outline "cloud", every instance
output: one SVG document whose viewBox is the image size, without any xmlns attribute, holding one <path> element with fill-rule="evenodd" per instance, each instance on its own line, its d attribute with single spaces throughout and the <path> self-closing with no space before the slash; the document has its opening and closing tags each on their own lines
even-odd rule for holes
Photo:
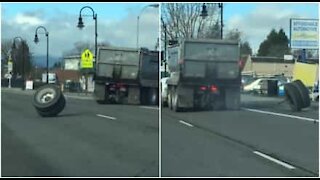
<svg viewBox="0 0 320 180">
<path fill-rule="evenodd" d="M 44 16 L 44 13 L 41 11 L 33 11 L 35 12 L 30 12 L 18 13 L 14 18 L 12 22 L 11 20 L 11 24 L 15 24 L 21 26 L 36 26 L 46 24 L 46 21 L 40 18 Z"/>
<path fill-rule="evenodd" d="M 258 50 L 260 43 L 264 40 L 273 27 L 277 30 L 283 28 L 289 39 L 289 36 L 290 18 L 310 18 L 309 16 L 298 13 L 291 8 L 285 8 L 285 6 L 280 4 L 259 4 L 253 11 L 245 15 L 237 14 L 233 15 L 226 23 L 226 31 L 233 29 L 237 29 L 243 33 L 244 40 L 248 40 L 251 46 L 256 51 Z"/>
<path fill-rule="evenodd" d="M 29 45 L 31 52 L 35 55 L 46 55 L 46 38 L 43 33 L 43 31 L 39 29 L 39 34 L 38 36 L 40 40 L 38 44 L 33 43 L 34 34 L 37 26 L 42 25 L 49 31 L 49 54 L 62 57 L 63 53 L 69 51 L 74 48 L 74 44 L 79 41 L 88 42 L 94 44 L 95 32 L 95 21 L 90 17 L 83 17 L 83 21 L 86 26 L 81 30 L 77 29 L 78 18 L 78 14 L 71 14 L 60 12 L 58 16 L 51 17 L 49 18 L 45 16 L 44 10 L 39 10 L 34 12 L 22 12 L 17 14 L 11 19 L 5 16 L 5 14 L 2 15 L 2 30 L 1 28 L 2 39 L 11 39 L 16 36 L 20 36 L 26 39 Z M 98 16 L 98 42 L 109 42 L 112 46 L 118 46 L 129 47 L 136 48 L 136 42 L 137 16 L 132 10 L 128 9 L 126 13 L 127 15 L 120 19 L 107 19 Z M 140 33 L 139 44 L 144 47 L 154 49 L 159 33 L 158 22 L 159 16 L 158 11 L 145 10 L 140 19 Z"/>
</svg>

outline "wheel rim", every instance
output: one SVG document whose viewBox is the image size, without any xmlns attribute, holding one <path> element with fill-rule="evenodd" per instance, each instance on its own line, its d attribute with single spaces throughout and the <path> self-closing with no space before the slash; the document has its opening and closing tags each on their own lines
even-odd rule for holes
<svg viewBox="0 0 320 180">
<path fill-rule="evenodd" d="M 38 102 L 44 104 L 48 103 L 52 101 L 56 95 L 56 92 L 52 89 L 45 89 L 41 91 L 38 94 L 37 98 Z"/>
</svg>

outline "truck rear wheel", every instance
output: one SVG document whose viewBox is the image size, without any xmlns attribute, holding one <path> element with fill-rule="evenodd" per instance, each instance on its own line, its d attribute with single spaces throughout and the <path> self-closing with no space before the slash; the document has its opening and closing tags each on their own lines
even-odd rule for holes
<svg viewBox="0 0 320 180">
<path fill-rule="evenodd" d="M 167 99 L 168 107 L 171 111 L 172 109 L 172 93 L 171 88 L 168 88 L 168 95 Z"/>
<path fill-rule="evenodd" d="M 156 88 L 149 88 L 148 93 L 149 104 L 152 105 L 157 105 L 158 103 L 158 89 Z"/>
<path fill-rule="evenodd" d="M 225 106 L 227 110 L 239 110 L 240 108 L 240 88 L 226 88 L 225 91 Z"/>
<path fill-rule="evenodd" d="M 172 94 L 174 94 L 172 101 L 172 107 L 173 111 L 178 112 L 182 111 L 181 110 L 181 108 L 179 106 L 179 97 L 177 91 L 176 91 Z"/>
<path fill-rule="evenodd" d="M 293 84 L 289 83 L 288 83 L 284 85 L 285 89 L 285 95 L 289 102 L 290 107 L 292 110 L 293 111 L 300 111 L 302 107 L 302 99 L 298 90 Z"/>
<path fill-rule="evenodd" d="M 143 87 L 141 87 L 140 90 L 140 101 L 141 105 L 147 105 L 148 103 L 148 89 Z"/>
</svg>

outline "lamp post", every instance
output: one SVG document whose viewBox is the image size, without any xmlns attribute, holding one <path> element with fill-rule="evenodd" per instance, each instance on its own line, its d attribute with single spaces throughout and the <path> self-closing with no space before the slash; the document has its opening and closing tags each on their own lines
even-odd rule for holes
<svg viewBox="0 0 320 180">
<path fill-rule="evenodd" d="M 166 75 L 167 71 L 167 58 L 166 60 L 167 56 L 167 27 L 163 19 L 162 20 L 162 16 L 161 18 L 162 24 L 164 32 L 164 54 L 163 52 L 164 58 L 164 75 L 165 73 L 164 77 Z"/>
<path fill-rule="evenodd" d="M 221 29 L 220 35 L 221 37 L 219 38 L 223 39 L 223 3 L 218 3 L 218 7 L 220 8 L 220 18 L 221 16 L 220 21 L 221 26 L 220 29 L 221 27 L 220 31 Z M 203 3 L 202 8 L 201 14 L 200 15 L 203 19 L 207 17 L 208 15 L 208 14 L 205 3 Z"/>
<path fill-rule="evenodd" d="M 95 61 L 97 57 L 97 35 L 98 37 L 97 30 L 97 15 L 94 11 L 92 7 L 88 6 L 85 6 L 81 8 L 80 11 L 79 15 L 79 19 L 77 27 L 81 30 L 84 26 L 84 24 L 82 20 L 82 13 L 81 15 L 82 10 L 87 8 L 91 10 L 92 12 L 92 16 L 94 21 L 95 19 Z M 85 81 L 86 87 L 85 86 L 86 92 L 87 94 L 88 90 L 88 80 L 87 73 L 86 74 L 85 76 L 86 80 L 85 78 L 86 83 Z M 95 69 L 95 66 L 94 67 Z"/>
<path fill-rule="evenodd" d="M 46 58 L 47 62 L 46 61 L 47 65 L 47 74 L 46 83 L 49 84 L 49 33 L 46 28 L 42 26 L 38 26 L 35 32 L 35 36 L 34 41 L 36 44 L 39 42 L 38 34 L 38 30 L 41 29 L 43 29 L 45 31 L 45 35 L 47 38 L 47 60 Z"/>
<path fill-rule="evenodd" d="M 149 7 L 158 8 L 159 6 L 159 4 L 149 4 L 151 5 L 144 6 L 141 10 L 138 16 L 137 17 L 137 37 L 136 44 L 138 50 L 139 47 L 139 20 L 142 13 L 145 9 Z"/>
<path fill-rule="evenodd" d="M 97 35 L 98 37 L 97 30 L 97 15 L 94 11 L 93 8 L 92 8 L 89 6 L 85 6 L 81 8 L 79 15 L 79 19 L 77 27 L 80 29 L 84 28 L 84 24 L 82 20 L 82 13 L 81 15 L 82 10 L 87 8 L 91 10 L 93 14 L 92 15 L 94 21 L 95 19 L 95 58 L 97 58 Z"/>
<path fill-rule="evenodd" d="M 22 86 L 22 90 L 24 90 L 25 82 L 25 59 L 24 55 L 25 57 L 24 50 L 24 43 L 23 45 L 24 41 L 22 37 L 18 36 L 14 38 L 13 41 L 12 46 L 12 50 L 16 48 L 16 40 L 19 40 L 21 44 L 20 44 L 22 47 L 22 73 L 21 71 L 22 75 L 22 82 L 23 80 Z"/>
</svg>

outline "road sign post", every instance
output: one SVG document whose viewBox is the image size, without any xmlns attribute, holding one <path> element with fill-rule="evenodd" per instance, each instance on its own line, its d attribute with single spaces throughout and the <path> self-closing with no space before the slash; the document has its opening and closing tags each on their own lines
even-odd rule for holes
<svg viewBox="0 0 320 180">
<path fill-rule="evenodd" d="M 93 67 L 93 56 L 92 52 L 88 49 L 85 49 L 81 55 L 81 69 L 87 70 L 88 69 L 92 69 Z M 89 72 L 85 71 L 85 91 L 87 95 L 88 89 L 88 73 Z"/>
<path fill-rule="evenodd" d="M 9 83 L 8 84 L 8 88 L 11 88 L 11 77 L 8 78 Z"/>
<path fill-rule="evenodd" d="M 8 83 L 8 88 L 11 88 L 11 81 L 12 75 L 13 65 L 11 56 L 9 56 L 8 65 L 8 77 L 7 77 L 9 82 Z"/>
</svg>

